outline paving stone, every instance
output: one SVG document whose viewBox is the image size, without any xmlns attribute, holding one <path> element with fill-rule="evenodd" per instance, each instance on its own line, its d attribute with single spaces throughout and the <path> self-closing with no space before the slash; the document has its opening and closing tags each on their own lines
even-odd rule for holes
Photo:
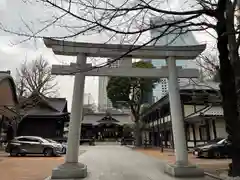
<svg viewBox="0 0 240 180">
<path fill-rule="evenodd" d="M 80 156 L 80 162 L 85 163 L 88 167 L 88 177 L 83 180 L 171 180 L 178 179 L 173 177 L 169 176 L 163 172 L 164 168 L 165 162 L 161 161 L 157 159 L 132 150 L 126 147 L 122 146 L 106 146 L 108 145 L 103 146 L 88 147 L 87 152 Z M 204 180 L 211 179 L 209 176 L 204 178 L 186 178 L 189 180 Z M 181 180 L 185 180 L 182 177 Z"/>
<path fill-rule="evenodd" d="M 167 175 L 163 173 L 164 162 L 157 159 L 153 157 L 148 156 L 142 153 L 134 151 L 126 147 L 117 145 L 107 145 L 94 146 L 80 146 L 80 153 L 85 152 L 79 156 L 80 162 L 85 163 L 88 167 L 88 177 L 83 180 L 171 180 L 176 179 Z M 1 179 L 6 180 L 43 180 L 50 175 L 53 168 L 64 162 L 64 157 L 54 157 L 50 158 L 42 157 L 3 157 L 4 158 L 0 163 L 0 169 Z M 188 178 L 188 180 L 206 180 L 206 178 L 196 179 Z"/>
<path fill-rule="evenodd" d="M 42 180 L 44 179 L 51 174 L 51 170 L 55 167 L 62 163 L 63 163 L 64 157 L 6 157 L 0 161 L 0 173 L 1 175 L 0 180 Z"/>
</svg>

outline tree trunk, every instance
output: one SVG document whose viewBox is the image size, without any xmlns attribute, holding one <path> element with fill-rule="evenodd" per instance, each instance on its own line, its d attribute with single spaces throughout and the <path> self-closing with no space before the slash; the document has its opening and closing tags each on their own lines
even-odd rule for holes
<svg viewBox="0 0 240 180">
<path fill-rule="evenodd" d="M 135 139 L 136 141 L 135 146 L 140 147 L 142 144 L 141 131 L 140 122 L 141 121 L 137 120 L 135 122 Z"/>
<path fill-rule="evenodd" d="M 226 34 L 227 30 L 226 23 L 226 19 L 224 15 L 226 10 L 226 0 L 219 0 L 218 9 L 218 19 L 217 26 L 216 30 L 218 35 L 217 43 L 217 47 L 219 52 L 220 70 L 219 69 L 221 83 L 220 88 L 222 96 L 222 105 L 224 113 L 224 117 L 226 125 L 226 130 L 229 135 L 228 138 L 232 143 L 232 147 L 230 152 L 232 159 L 232 168 L 229 173 L 231 176 L 235 177 L 240 176 L 240 155 L 238 145 L 239 139 L 240 141 L 238 130 L 239 125 L 238 120 L 237 96 L 236 90 L 234 70 L 231 63 L 229 58 L 228 41 L 228 37 Z"/>
</svg>

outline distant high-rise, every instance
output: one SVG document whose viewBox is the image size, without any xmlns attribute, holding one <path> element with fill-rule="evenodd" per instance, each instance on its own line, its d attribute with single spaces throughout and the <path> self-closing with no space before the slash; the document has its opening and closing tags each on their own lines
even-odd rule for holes
<svg viewBox="0 0 240 180">
<path fill-rule="evenodd" d="M 153 42 L 153 45 L 166 46 L 184 46 L 195 45 L 199 45 L 199 44 L 196 40 L 192 32 L 189 31 L 183 34 L 182 35 L 180 31 L 184 31 L 184 29 L 180 29 L 180 28 L 173 31 L 173 28 L 177 28 L 175 27 L 169 28 L 167 32 L 164 33 L 168 34 L 160 38 L 157 38 L 162 34 L 160 33 L 164 32 L 166 27 L 162 28 L 156 29 L 152 29 L 151 32 L 151 38 L 155 38 L 157 40 Z M 168 91 L 168 80 L 167 78 L 163 78 L 159 84 L 155 87 L 152 94 L 153 98 L 154 103 L 155 102 L 165 95 Z M 186 60 L 182 59 L 184 60 L 177 60 L 176 63 L 177 66 L 183 68 L 194 68 L 198 69 L 199 68 L 195 62 L 190 60 Z M 175 19 L 164 19 L 160 17 L 156 17 L 151 19 L 151 25 L 158 25 L 171 22 L 176 21 L 176 17 Z M 152 64 L 157 68 L 161 68 L 162 66 L 166 66 L 166 62 L 165 59 L 153 59 L 155 60 L 151 60 Z M 188 84 L 190 80 L 182 78 L 178 80 L 181 87 L 182 86 Z"/>
<path fill-rule="evenodd" d="M 84 104 L 88 105 L 91 104 L 95 104 L 94 98 L 93 97 L 91 93 L 84 93 Z"/>
<path fill-rule="evenodd" d="M 100 76 L 102 77 L 99 77 L 99 83 L 98 100 L 98 107 L 99 111 L 105 111 L 105 110 L 113 108 L 112 105 L 111 101 L 107 96 L 107 90 L 106 90 L 109 79 L 109 77 L 104 76 Z M 132 58 L 126 58 L 128 57 L 121 59 L 114 62 L 109 65 L 110 68 L 116 68 L 120 66 L 122 67 L 127 66 L 127 67 L 132 66 Z M 112 60 L 113 59 L 109 59 L 108 62 Z"/>
</svg>

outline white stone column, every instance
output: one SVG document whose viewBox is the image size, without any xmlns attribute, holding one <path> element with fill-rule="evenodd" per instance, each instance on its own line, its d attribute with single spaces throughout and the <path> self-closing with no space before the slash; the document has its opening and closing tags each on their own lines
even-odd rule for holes
<svg viewBox="0 0 240 180">
<path fill-rule="evenodd" d="M 176 62 L 175 58 L 171 57 L 170 56 L 167 60 L 167 64 L 169 72 L 168 87 L 169 91 L 170 109 L 172 121 L 172 127 L 174 142 L 176 161 L 176 165 L 187 165 L 188 163 L 188 155 L 184 127 L 184 123 L 180 98 L 179 88 L 177 71 Z"/>
<path fill-rule="evenodd" d="M 167 164 L 165 167 L 164 171 L 172 176 L 179 177 L 202 177 L 204 176 L 204 172 L 203 170 L 198 168 L 194 165 L 192 165 L 188 164 L 188 154 L 185 134 L 184 127 L 184 120 L 182 110 L 179 90 L 178 77 L 178 71 L 176 65 L 176 60 L 174 57 L 170 57 L 166 59 L 169 73 L 168 85 L 169 93 L 170 110 L 171 114 L 172 127 L 174 143 L 176 162 L 175 164 Z"/>
<path fill-rule="evenodd" d="M 77 73 L 76 75 L 75 73 L 74 85 L 72 99 L 71 114 L 70 119 L 68 136 L 67 147 L 67 152 L 65 160 L 65 162 L 70 163 L 76 163 L 78 162 L 79 150 L 79 145 L 81 130 L 81 123 L 83 116 L 83 106 L 84 96 L 85 76 L 81 73 Z M 83 54 L 79 54 L 77 57 L 77 63 L 80 67 L 84 67 L 86 64 L 86 56 Z"/>
<path fill-rule="evenodd" d="M 83 103 L 84 93 L 85 77 L 86 76 L 81 73 L 76 73 L 75 76 L 74 82 L 74 86 L 72 100 L 71 114 L 70 119 L 68 136 L 67 145 L 67 152 L 65 160 L 65 163 L 61 165 L 54 169 L 53 169 L 51 178 L 52 180 L 57 179 L 64 179 L 66 180 L 84 178 L 87 176 L 87 166 L 84 164 L 78 162 L 80 140 L 81 128 L 81 123 L 83 115 Z M 77 57 L 77 64 L 82 67 L 86 65 L 86 56 L 83 54 L 79 54 Z"/>
</svg>

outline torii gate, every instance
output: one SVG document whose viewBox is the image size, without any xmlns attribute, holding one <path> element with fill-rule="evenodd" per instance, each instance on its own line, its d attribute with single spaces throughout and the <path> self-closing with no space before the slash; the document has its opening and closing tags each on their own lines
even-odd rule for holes
<svg viewBox="0 0 240 180">
<path fill-rule="evenodd" d="M 135 77 L 156 78 L 156 77 L 169 79 L 169 93 L 172 122 L 173 135 L 175 147 L 176 164 L 166 166 L 165 171 L 170 174 L 176 176 L 182 176 L 195 175 L 199 176 L 203 172 L 188 165 L 188 155 L 184 127 L 183 116 L 181 106 L 179 91 L 178 78 L 195 78 L 199 76 L 198 69 L 177 69 L 176 64 L 176 60 L 181 59 L 192 60 L 196 58 L 199 54 L 205 50 L 206 45 L 182 46 L 147 46 L 143 47 L 128 45 L 106 44 L 79 43 L 75 42 L 55 40 L 47 38 L 44 38 L 44 42 L 47 47 L 52 49 L 56 55 L 77 56 L 77 63 L 72 63 L 70 66 L 66 65 L 52 65 L 52 74 L 57 75 L 75 75 L 70 122 L 67 144 L 68 148 L 66 156 L 65 163 L 56 168 L 52 172 L 52 179 L 66 179 L 83 178 L 87 176 L 87 166 L 78 162 L 79 150 L 79 145 L 81 126 L 82 112 L 84 92 L 85 76 L 112 76 Z M 128 51 L 127 58 L 154 59 L 166 59 L 168 68 L 158 69 L 151 69 L 127 67 L 111 68 L 105 67 L 84 72 L 84 69 L 90 68 L 91 64 L 86 64 L 86 57 L 120 57 Z M 130 49 L 138 49 L 134 51 L 129 52 Z"/>
</svg>

